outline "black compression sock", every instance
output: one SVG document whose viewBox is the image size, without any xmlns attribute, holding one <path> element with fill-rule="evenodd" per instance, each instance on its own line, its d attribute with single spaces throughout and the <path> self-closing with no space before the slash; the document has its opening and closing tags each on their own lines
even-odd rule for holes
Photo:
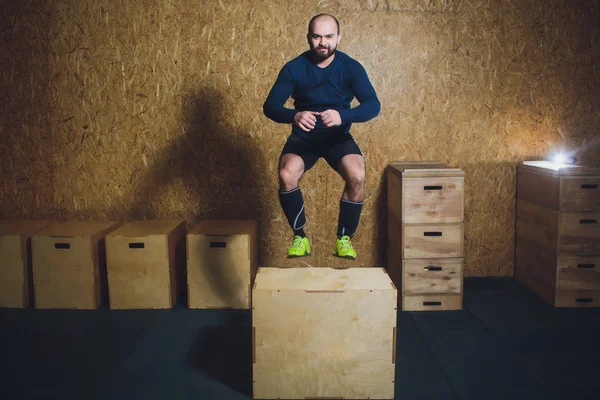
<svg viewBox="0 0 600 400">
<path fill-rule="evenodd" d="M 363 202 L 354 202 L 347 200 L 342 199 L 340 202 L 340 208 L 338 224 L 338 230 L 337 232 L 338 238 L 345 236 L 353 237 L 357 229 L 363 205 Z"/>
<path fill-rule="evenodd" d="M 294 230 L 294 236 L 299 236 L 303 238 L 307 236 L 306 235 L 303 228 L 301 228 L 297 230 Z"/>
<path fill-rule="evenodd" d="M 286 217 L 291 228 L 295 231 L 300 230 L 304 233 L 302 229 L 306 223 L 306 219 L 304 211 L 304 203 L 302 193 L 299 187 L 298 187 L 289 191 L 279 191 L 279 197 L 280 203 Z"/>
</svg>

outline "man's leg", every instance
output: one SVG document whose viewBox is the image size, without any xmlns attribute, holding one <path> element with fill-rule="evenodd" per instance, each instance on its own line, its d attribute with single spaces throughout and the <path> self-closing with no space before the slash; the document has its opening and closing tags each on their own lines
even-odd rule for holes
<svg viewBox="0 0 600 400">
<path fill-rule="evenodd" d="M 288 257 L 300 257 L 310 255 L 310 245 L 304 231 L 306 221 L 303 196 L 299 186 L 299 182 L 305 171 L 311 168 L 318 158 L 315 154 L 311 153 L 310 144 L 298 138 L 291 136 L 284 147 L 280 158 L 279 169 L 279 197 L 280 203 L 288 222 L 294 233 L 293 245 L 289 248 L 287 253 Z"/>
<path fill-rule="evenodd" d="M 352 259 L 356 259 L 356 253 L 352 246 L 350 239 L 354 236 L 359 222 L 365 196 L 365 191 L 364 187 L 365 179 L 365 163 L 361 150 L 350 134 L 342 140 L 331 147 L 326 157 L 327 162 L 341 175 L 345 182 L 345 189 L 340 202 L 340 208 L 338 220 L 338 229 L 337 233 L 338 239 L 334 248 L 334 255 L 344 258 Z"/>
<path fill-rule="evenodd" d="M 305 237 L 303 229 L 306 222 L 303 197 L 300 189 L 298 183 L 304 172 L 304 163 L 301 157 L 295 154 L 288 153 L 281 156 L 279 168 L 279 200 L 285 215 L 293 231 L 295 236 L 300 236 Z"/>
<path fill-rule="evenodd" d="M 340 210 L 338 224 L 338 238 L 345 236 L 352 238 L 355 234 L 360 219 L 365 195 L 365 166 L 364 159 L 361 155 L 353 154 L 348 154 L 342 158 L 339 168 L 339 172 L 346 183 L 344 192 L 340 201 Z"/>
</svg>

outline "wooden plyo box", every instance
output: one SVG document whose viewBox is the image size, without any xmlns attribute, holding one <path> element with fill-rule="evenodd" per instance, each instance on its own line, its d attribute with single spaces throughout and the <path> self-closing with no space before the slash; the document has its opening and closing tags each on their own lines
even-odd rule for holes
<svg viewBox="0 0 600 400">
<path fill-rule="evenodd" d="M 455 310 L 462 308 L 464 227 L 464 171 L 432 161 L 421 162 L 394 162 L 389 165 L 387 177 L 388 193 L 388 272 L 401 292 L 402 311 Z"/>
<path fill-rule="evenodd" d="M 70 221 L 53 223 L 38 231 L 32 236 L 32 264 L 35 299 L 35 307 L 42 309 L 96 309 L 102 304 L 102 295 L 106 288 L 105 271 L 104 243 L 106 234 L 120 226 L 120 222 Z"/>
<path fill-rule="evenodd" d="M 257 221 L 233 221 L 211 220 L 201 222 L 189 230 L 187 237 L 187 267 L 188 307 L 200 309 L 219 308 L 250 309 L 251 301 L 251 286 L 257 271 Z"/>
<path fill-rule="evenodd" d="M 377 399 L 394 399 L 394 393 L 397 291 L 383 268 L 352 268 L 343 270 L 330 268 L 259 268 L 253 289 L 252 313 L 253 325 L 253 399 L 306 399 L 310 398 Z"/>
<path fill-rule="evenodd" d="M 163 309 L 173 307 L 180 292 L 184 287 L 186 222 L 182 220 L 149 220 L 129 222 L 108 235 L 106 239 L 106 249 L 109 291 L 109 304 L 111 309 Z"/>
<path fill-rule="evenodd" d="M 20 220 L 11 220 L 9 221 L 0 221 L 0 307 L 15 308 L 26 308 L 33 304 L 33 285 L 31 265 L 31 235 L 40 229 L 48 225 L 50 221 Z"/>
<path fill-rule="evenodd" d="M 517 168 L 517 212 L 515 266 L 515 278 L 524 284 L 549 303 L 557 307 L 591 307 L 600 306 L 600 169 L 574 165 L 558 166 L 546 161 L 532 161 L 519 164 Z"/>
</svg>

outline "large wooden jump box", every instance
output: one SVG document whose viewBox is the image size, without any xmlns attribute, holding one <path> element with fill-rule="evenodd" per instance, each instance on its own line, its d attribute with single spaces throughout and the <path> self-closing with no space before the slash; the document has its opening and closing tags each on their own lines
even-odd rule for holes
<svg viewBox="0 0 600 400">
<path fill-rule="evenodd" d="M 12 220 L 10 221 L 0 221 L 0 307 L 13 308 L 26 308 L 33 304 L 33 286 L 31 266 L 31 235 L 50 223 L 46 221 L 24 220 Z"/>
<path fill-rule="evenodd" d="M 187 234 L 187 273 L 188 307 L 201 309 L 220 308 L 249 309 L 251 302 L 251 286 L 257 271 L 257 221 L 238 221 L 206 220 L 191 228 Z"/>
<path fill-rule="evenodd" d="M 35 303 L 35 308 L 46 309 L 96 309 L 102 304 L 102 294 L 106 289 L 105 270 L 104 243 L 106 234 L 119 227 L 120 222 L 70 221 L 53 223 L 38 231 L 32 236 L 32 262 Z"/>
<path fill-rule="evenodd" d="M 574 165 L 559 166 L 546 161 L 530 161 L 517 165 L 517 217 L 516 232 L 515 277 L 549 303 L 557 307 L 571 307 L 600 306 L 600 169 Z"/>
<path fill-rule="evenodd" d="M 462 309 L 464 205 L 464 174 L 462 170 L 432 161 L 420 162 L 394 162 L 389 165 L 387 177 L 388 193 L 388 271 L 401 292 L 402 310 L 409 311 L 444 310 Z"/>
<path fill-rule="evenodd" d="M 253 346 L 253 399 L 394 399 L 394 394 L 397 290 L 383 268 L 356 268 L 344 269 L 322 268 L 259 268 L 252 293 Z"/>
<path fill-rule="evenodd" d="M 185 259 L 185 245 L 186 223 L 182 220 L 150 220 L 129 222 L 108 235 L 106 239 L 106 250 L 109 290 L 109 304 L 111 309 L 164 309 L 173 307 L 184 285 Z"/>
</svg>

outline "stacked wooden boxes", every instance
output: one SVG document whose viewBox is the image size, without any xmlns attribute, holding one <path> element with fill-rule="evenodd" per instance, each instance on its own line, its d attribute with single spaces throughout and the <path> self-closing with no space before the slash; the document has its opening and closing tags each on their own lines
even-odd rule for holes
<svg viewBox="0 0 600 400">
<path fill-rule="evenodd" d="M 35 299 L 35 308 L 58 309 L 62 308 L 71 309 L 95 309 L 99 307 L 106 292 L 106 279 L 104 242 L 106 234 L 118 227 L 120 222 L 69 221 L 52 223 L 37 231 L 32 237 L 32 263 Z"/>
<path fill-rule="evenodd" d="M 462 309 L 463 270 L 464 190 L 464 171 L 435 162 L 424 161 L 405 163 L 391 163 L 388 169 L 387 179 L 388 185 L 388 271 L 401 292 L 402 310 L 409 311 L 434 310 L 455 310 Z"/>
<path fill-rule="evenodd" d="M 549 303 L 558 307 L 600 306 L 600 169 L 573 165 L 558 166 L 548 161 L 530 161 L 517 166 L 517 214 L 516 239 L 515 277 Z"/>
<path fill-rule="evenodd" d="M 247 221 L 206 220 L 191 228 L 187 235 L 187 273 L 188 307 L 201 309 L 218 308 L 249 309 L 251 302 L 251 287 L 257 271 L 257 221 Z"/>
<path fill-rule="evenodd" d="M 163 309 L 170 308 L 176 303 L 178 296 L 184 288 L 185 276 L 185 246 L 186 222 L 181 220 L 149 220 L 129 222 L 106 236 L 106 250 L 109 290 L 109 304 L 111 309 Z"/>
<path fill-rule="evenodd" d="M 15 308 L 24 308 L 33 305 L 33 287 L 31 257 L 31 236 L 42 228 L 48 225 L 49 221 L 21 220 L 13 220 L 11 221 L 0 221 L 0 307 Z"/>
<path fill-rule="evenodd" d="M 383 268 L 356 268 L 344 269 L 322 268 L 259 268 L 252 294 L 253 350 L 253 399 L 310 399 L 314 398 L 359 399 L 394 399 L 397 291 Z"/>
</svg>

